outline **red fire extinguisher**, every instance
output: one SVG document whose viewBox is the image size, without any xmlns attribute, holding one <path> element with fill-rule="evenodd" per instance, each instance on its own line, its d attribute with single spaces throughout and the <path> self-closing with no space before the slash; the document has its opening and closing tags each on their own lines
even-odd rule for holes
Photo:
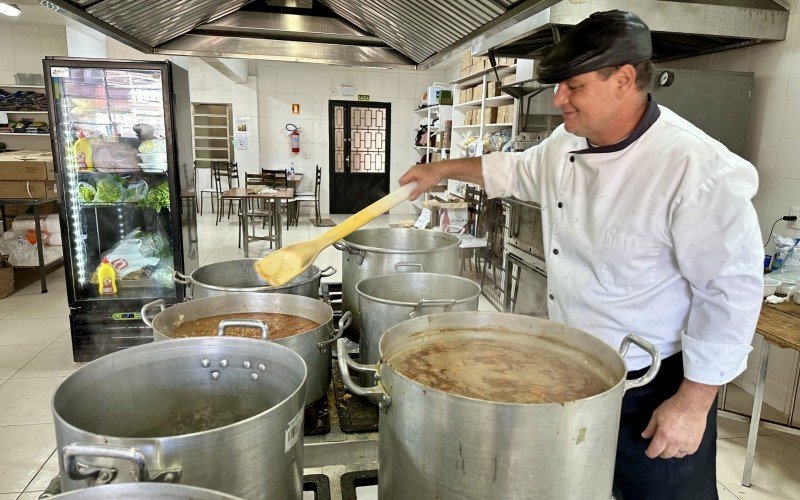
<svg viewBox="0 0 800 500">
<path fill-rule="evenodd" d="M 285 129 L 290 132 L 291 148 L 292 153 L 300 153 L 300 132 L 297 126 L 293 124 L 287 124 Z"/>
</svg>

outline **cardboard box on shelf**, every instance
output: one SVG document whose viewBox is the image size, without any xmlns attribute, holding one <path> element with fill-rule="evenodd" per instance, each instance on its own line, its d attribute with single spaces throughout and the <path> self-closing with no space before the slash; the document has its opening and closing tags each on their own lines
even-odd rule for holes
<svg viewBox="0 0 800 500">
<path fill-rule="evenodd" d="M 14 180 L 5 180 L 0 182 L 0 198 L 25 199 L 32 199 L 53 198 L 56 196 L 55 183 L 52 181 L 36 181 Z"/>
<path fill-rule="evenodd" d="M 515 112 L 514 105 L 505 105 L 498 108 L 498 123 L 513 123 L 515 116 Z"/>
<path fill-rule="evenodd" d="M 483 122 L 486 124 L 491 124 L 498 123 L 497 118 L 498 120 L 498 108 L 494 107 L 484 109 L 483 116 Z"/>
<path fill-rule="evenodd" d="M 6 217 L 15 217 L 24 214 L 33 214 L 33 207 L 26 205 L 15 205 L 6 205 L 4 210 Z M 58 204 L 56 200 L 51 202 L 40 205 L 40 213 L 43 217 L 49 214 L 58 213 Z"/>
<path fill-rule="evenodd" d="M 473 101 L 482 99 L 483 91 L 483 85 L 478 85 L 472 89 L 472 99 Z"/>
<path fill-rule="evenodd" d="M 502 78 L 501 83 L 502 81 L 502 85 L 506 85 L 511 84 L 516 82 L 516 76 L 515 74 L 511 74 L 506 76 Z"/>
<path fill-rule="evenodd" d="M 460 66 L 461 64 L 461 69 L 465 69 L 471 66 L 472 64 L 472 57 L 470 53 L 469 52 L 462 56 Z"/>
<path fill-rule="evenodd" d="M 0 153 L 0 180 L 54 180 L 54 170 L 51 152 L 21 150 L 21 151 L 8 152 Z"/>
<path fill-rule="evenodd" d="M 459 76 L 461 78 L 468 76 L 470 74 L 471 66 L 468 67 L 460 69 Z"/>
<path fill-rule="evenodd" d="M 486 92 L 487 97 L 495 97 L 501 95 L 500 88 L 501 83 L 496 81 L 488 81 L 487 84 L 487 94 Z"/>
</svg>

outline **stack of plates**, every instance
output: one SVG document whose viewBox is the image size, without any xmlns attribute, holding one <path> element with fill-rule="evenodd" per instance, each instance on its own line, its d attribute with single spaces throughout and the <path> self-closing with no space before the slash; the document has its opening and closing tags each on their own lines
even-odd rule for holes
<svg viewBox="0 0 800 500">
<path fill-rule="evenodd" d="M 142 171 L 150 173 L 162 173 L 166 172 L 168 168 L 167 159 L 167 155 L 164 151 L 159 153 L 138 153 L 141 163 L 138 164 Z"/>
</svg>

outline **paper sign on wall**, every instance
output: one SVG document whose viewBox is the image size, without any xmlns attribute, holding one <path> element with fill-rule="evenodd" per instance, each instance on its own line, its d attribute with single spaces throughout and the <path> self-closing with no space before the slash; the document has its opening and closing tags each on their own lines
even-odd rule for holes
<svg viewBox="0 0 800 500">
<path fill-rule="evenodd" d="M 54 77 L 69 77 L 69 69 L 65 67 L 51 67 L 51 76 Z"/>
<path fill-rule="evenodd" d="M 247 150 L 249 146 L 248 133 L 244 132 L 236 132 L 235 137 L 235 145 L 236 149 L 241 150 Z"/>
</svg>

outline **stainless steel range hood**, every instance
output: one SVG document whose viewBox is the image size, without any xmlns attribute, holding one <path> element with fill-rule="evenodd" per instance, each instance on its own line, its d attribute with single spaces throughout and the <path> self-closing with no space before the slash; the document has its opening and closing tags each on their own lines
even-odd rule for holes
<svg viewBox="0 0 800 500">
<path fill-rule="evenodd" d="M 482 55 L 491 50 L 498 56 L 529 57 L 593 12 L 614 9 L 630 10 L 641 16 L 653 30 L 655 61 L 663 61 L 785 39 L 789 16 L 787 0 L 444 0 L 429 4 L 418 1 L 382 0 L 149 0 L 145 3 L 126 0 L 38 0 L 43 4 L 142 51 L 162 54 L 295 61 L 364 66 L 407 66 L 424 70 L 449 64 L 468 51 L 474 55 Z"/>
<path fill-rule="evenodd" d="M 785 1 L 759 0 L 584 0 L 537 1 L 531 0 L 519 5 L 467 37 L 421 62 L 417 68 L 425 69 L 449 63 L 468 49 L 473 55 L 484 55 L 490 50 L 499 56 L 529 58 L 538 50 L 553 43 L 555 38 L 594 12 L 617 9 L 635 12 L 648 24 L 653 33 L 654 58 L 655 62 L 671 60 L 785 39 L 788 26 L 789 12 Z"/>
</svg>

